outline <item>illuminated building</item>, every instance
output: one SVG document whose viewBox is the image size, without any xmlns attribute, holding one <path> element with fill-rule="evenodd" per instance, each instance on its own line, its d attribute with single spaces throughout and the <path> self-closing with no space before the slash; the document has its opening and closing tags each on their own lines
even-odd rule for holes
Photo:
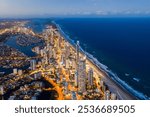
<svg viewBox="0 0 150 117">
<path fill-rule="evenodd" d="M 49 45 L 48 54 L 49 59 L 52 58 L 53 54 L 52 49 L 54 47 L 50 46 Z"/>
<path fill-rule="evenodd" d="M 70 68 L 70 64 L 69 61 L 70 63 L 69 59 L 66 59 L 66 69 L 69 69 Z"/>
<path fill-rule="evenodd" d="M 79 47 L 80 49 L 79 41 L 77 41 L 76 48 L 76 62 L 77 74 L 77 78 L 76 79 L 77 83 L 76 84 L 78 88 L 79 82 Z"/>
<path fill-rule="evenodd" d="M 51 25 L 50 28 L 50 42 L 53 46 L 54 42 L 54 31 L 55 31 Z"/>
<path fill-rule="evenodd" d="M 64 65 L 65 64 L 64 55 L 62 53 L 61 58 L 61 64 Z"/>
<path fill-rule="evenodd" d="M 4 95 L 4 90 L 2 85 L 0 85 L 0 95 Z"/>
<path fill-rule="evenodd" d="M 117 95 L 113 93 L 111 93 L 111 100 L 117 100 Z"/>
<path fill-rule="evenodd" d="M 38 61 L 38 66 L 41 66 L 42 64 L 42 62 L 40 61 Z"/>
<path fill-rule="evenodd" d="M 44 56 L 44 50 L 42 48 L 40 51 L 41 56 Z"/>
<path fill-rule="evenodd" d="M 105 95 L 104 98 L 104 100 L 110 100 L 110 92 L 111 91 L 107 90 L 104 95 Z"/>
<path fill-rule="evenodd" d="M 72 60 L 72 68 L 75 69 L 76 69 L 76 64 L 75 60 Z"/>
<path fill-rule="evenodd" d="M 68 84 L 69 83 L 65 82 L 65 94 L 68 94 Z"/>
<path fill-rule="evenodd" d="M 49 62 L 48 56 L 46 54 L 44 58 L 45 60 L 45 61 L 46 66 Z"/>
<path fill-rule="evenodd" d="M 79 50 L 80 48 L 79 41 L 77 41 L 76 48 L 76 61 L 77 65 L 79 61 Z"/>
<path fill-rule="evenodd" d="M 75 76 L 75 85 L 77 88 L 78 84 L 78 72 L 76 70 L 75 74 L 74 78 Z"/>
<path fill-rule="evenodd" d="M 37 45 L 37 47 L 35 47 L 35 52 L 38 54 L 40 54 L 40 49 Z"/>
<path fill-rule="evenodd" d="M 14 70 L 13 68 L 13 74 L 16 75 L 18 74 L 17 69 L 16 67 Z"/>
<path fill-rule="evenodd" d="M 20 75 L 20 77 L 23 73 L 23 71 L 22 70 L 18 70 L 18 75 Z"/>
<path fill-rule="evenodd" d="M 70 47 L 68 43 L 66 43 L 65 50 L 65 57 L 68 58 L 70 54 Z"/>
<path fill-rule="evenodd" d="M 55 60 L 57 56 L 55 51 L 53 48 L 52 54 L 53 52 L 53 57 Z"/>
<path fill-rule="evenodd" d="M 86 58 L 85 56 L 82 60 L 81 59 L 79 63 L 78 76 L 78 86 L 79 92 L 84 93 L 86 90 L 86 76 L 87 78 L 86 73 Z"/>
<path fill-rule="evenodd" d="M 36 68 L 36 60 L 31 60 L 30 63 L 31 70 L 35 70 Z"/>
<path fill-rule="evenodd" d="M 93 69 L 89 69 L 88 74 L 88 85 L 92 86 L 93 84 Z"/>
</svg>

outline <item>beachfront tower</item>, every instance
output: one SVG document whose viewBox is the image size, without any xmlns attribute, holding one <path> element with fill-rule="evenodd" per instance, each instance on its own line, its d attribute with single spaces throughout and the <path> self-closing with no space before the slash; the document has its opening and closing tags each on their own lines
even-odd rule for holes
<svg viewBox="0 0 150 117">
<path fill-rule="evenodd" d="M 69 58 L 70 54 L 70 47 L 68 43 L 66 41 L 65 51 L 65 55 L 66 59 Z"/>
<path fill-rule="evenodd" d="M 52 26 L 50 26 L 50 42 L 53 46 L 54 42 L 54 30 Z"/>
<path fill-rule="evenodd" d="M 4 95 L 4 90 L 2 85 L 0 85 L 0 95 Z"/>
<path fill-rule="evenodd" d="M 80 93 L 84 93 L 86 90 L 86 57 L 84 57 L 84 58 L 80 60 L 79 64 L 78 73 L 78 90 Z"/>
<path fill-rule="evenodd" d="M 78 88 L 79 82 L 78 84 L 79 78 L 79 72 L 78 74 L 79 71 L 79 50 L 80 48 L 79 41 L 77 41 L 76 48 L 76 63 L 77 75 L 78 73 L 76 80 L 78 82 L 76 83 L 77 85 Z"/>
<path fill-rule="evenodd" d="M 78 65 L 79 61 L 79 50 L 80 48 L 79 41 L 77 41 L 76 48 L 76 62 Z"/>
<path fill-rule="evenodd" d="M 105 93 L 104 100 L 110 100 L 110 91 L 108 89 Z"/>
<path fill-rule="evenodd" d="M 117 95 L 115 93 L 111 93 L 111 100 L 117 100 Z"/>
<path fill-rule="evenodd" d="M 0 85 L 0 100 L 4 100 L 4 96 L 3 98 L 4 93 L 4 89 L 2 85 Z"/>
<path fill-rule="evenodd" d="M 93 69 L 91 67 L 88 71 L 88 84 L 89 86 L 93 86 Z"/>
<path fill-rule="evenodd" d="M 78 73 L 79 72 L 75 71 L 75 77 L 74 75 L 75 79 L 75 85 L 77 88 L 78 84 Z"/>
<path fill-rule="evenodd" d="M 31 70 L 35 70 L 36 68 L 36 60 L 31 60 L 30 63 Z"/>
</svg>

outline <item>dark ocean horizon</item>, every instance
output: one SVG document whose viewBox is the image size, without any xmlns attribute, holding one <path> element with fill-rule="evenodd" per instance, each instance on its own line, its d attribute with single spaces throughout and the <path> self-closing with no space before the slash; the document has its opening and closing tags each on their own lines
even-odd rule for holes
<svg viewBox="0 0 150 117">
<path fill-rule="evenodd" d="M 81 47 L 96 58 L 97 58 L 99 62 L 107 66 L 111 72 L 112 72 L 121 79 L 124 83 L 128 85 L 129 88 L 125 87 L 125 88 L 138 97 L 142 99 L 143 98 L 150 99 L 150 80 L 149 76 L 150 70 L 149 68 L 150 64 L 150 28 L 150 18 L 68 18 L 64 19 L 58 19 L 54 21 L 61 27 L 61 28 L 65 33 L 67 35 L 75 42 L 79 40 L 81 44 Z"/>
</svg>

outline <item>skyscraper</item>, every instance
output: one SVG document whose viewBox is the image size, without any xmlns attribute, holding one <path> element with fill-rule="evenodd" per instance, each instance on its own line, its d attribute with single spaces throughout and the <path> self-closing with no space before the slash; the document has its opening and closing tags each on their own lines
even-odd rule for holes
<svg viewBox="0 0 150 117">
<path fill-rule="evenodd" d="M 77 65 L 79 61 L 79 50 L 80 48 L 79 41 L 77 41 L 76 48 L 76 61 Z"/>
<path fill-rule="evenodd" d="M 110 100 L 110 91 L 108 89 L 105 93 L 105 95 L 104 99 L 106 100 Z"/>
<path fill-rule="evenodd" d="M 51 25 L 50 28 L 50 42 L 53 46 L 54 42 L 54 31 L 55 31 Z"/>
<path fill-rule="evenodd" d="M 53 50 L 52 52 L 53 48 L 51 45 L 49 46 L 48 55 L 49 59 L 51 59 L 53 55 Z"/>
<path fill-rule="evenodd" d="M 36 68 L 36 60 L 31 60 L 30 63 L 31 70 L 35 70 Z"/>
<path fill-rule="evenodd" d="M 91 67 L 88 72 L 88 85 L 92 86 L 93 84 L 93 69 Z"/>
<path fill-rule="evenodd" d="M 13 70 L 13 74 L 16 75 L 18 74 L 17 68 L 14 68 Z"/>
<path fill-rule="evenodd" d="M 75 71 L 75 77 L 74 75 L 75 79 L 75 85 L 77 88 L 78 84 L 78 73 L 79 72 Z"/>
<path fill-rule="evenodd" d="M 70 47 L 68 43 L 66 41 L 65 50 L 65 54 L 66 60 L 70 55 Z"/>
<path fill-rule="evenodd" d="M 117 100 L 117 95 L 115 93 L 111 93 L 111 100 Z"/>
<path fill-rule="evenodd" d="M 66 69 L 69 69 L 70 67 L 70 63 L 69 59 L 66 59 Z"/>
<path fill-rule="evenodd" d="M 76 83 L 77 88 L 79 84 L 79 47 L 80 49 L 79 41 L 77 41 L 76 48 L 76 68 L 77 70 Z"/>
<path fill-rule="evenodd" d="M 2 85 L 0 85 L 0 95 L 3 95 L 4 94 L 4 90 Z"/>
<path fill-rule="evenodd" d="M 79 64 L 78 73 L 78 86 L 79 92 L 84 93 L 86 90 L 86 78 L 87 80 L 86 71 L 86 57 L 84 57 L 84 58 L 80 60 Z"/>
</svg>

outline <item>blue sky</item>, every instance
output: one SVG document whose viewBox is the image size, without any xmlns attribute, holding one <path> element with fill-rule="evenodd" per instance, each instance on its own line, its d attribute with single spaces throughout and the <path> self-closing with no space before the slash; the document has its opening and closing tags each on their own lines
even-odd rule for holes
<svg viewBox="0 0 150 117">
<path fill-rule="evenodd" d="M 109 14 L 118 15 L 130 15 L 134 14 L 139 15 L 149 15 L 150 13 L 150 0 L 0 0 L 0 17 L 15 16 L 35 16 L 54 15 L 89 15 L 93 14 L 98 16 L 101 15 L 111 15 Z"/>
</svg>

